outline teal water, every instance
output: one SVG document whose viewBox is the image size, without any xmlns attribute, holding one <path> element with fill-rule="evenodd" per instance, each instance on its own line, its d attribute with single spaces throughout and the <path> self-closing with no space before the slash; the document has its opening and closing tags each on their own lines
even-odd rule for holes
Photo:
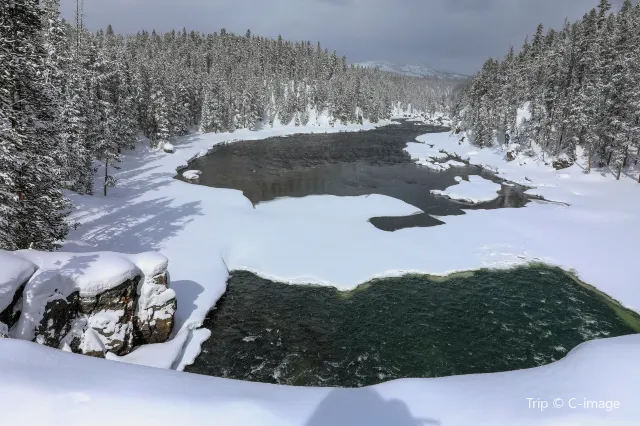
<svg viewBox="0 0 640 426">
<path fill-rule="evenodd" d="M 359 387 L 406 377 L 420 378 L 506 371 L 539 366 L 561 359 L 574 347 L 587 340 L 631 334 L 636 331 L 616 313 L 610 303 L 599 295 L 582 286 L 561 270 L 547 267 L 530 267 L 504 271 L 483 271 L 451 277 L 445 280 L 421 276 L 374 280 L 351 292 L 340 292 L 333 288 L 310 286 L 297 286 L 268 281 L 247 272 L 234 272 L 229 280 L 227 292 L 207 318 L 203 326 L 212 331 L 211 338 L 203 344 L 203 352 L 186 371 L 228 378 L 289 385 Z"/>
</svg>

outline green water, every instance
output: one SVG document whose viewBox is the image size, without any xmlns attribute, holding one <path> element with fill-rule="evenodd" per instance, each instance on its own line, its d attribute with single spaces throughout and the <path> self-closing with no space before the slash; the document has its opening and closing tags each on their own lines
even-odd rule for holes
<svg viewBox="0 0 640 426">
<path fill-rule="evenodd" d="M 446 280 L 420 276 L 375 280 L 351 292 L 339 292 L 333 288 L 310 286 L 294 286 L 265 280 L 247 272 L 234 272 L 229 280 L 227 292 L 205 321 L 204 326 L 212 331 L 212 337 L 203 344 L 203 352 L 186 371 L 228 378 L 293 385 L 355 387 L 370 385 L 398 378 L 418 378 L 506 371 L 543 365 L 562 358 L 573 348 L 584 341 L 635 333 L 633 322 L 639 317 L 626 311 L 624 317 L 619 315 L 608 300 L 581 285 L 559 269 L 538 266 L 504 271 L 482 271 L 454 276 Z"/>
</svg>

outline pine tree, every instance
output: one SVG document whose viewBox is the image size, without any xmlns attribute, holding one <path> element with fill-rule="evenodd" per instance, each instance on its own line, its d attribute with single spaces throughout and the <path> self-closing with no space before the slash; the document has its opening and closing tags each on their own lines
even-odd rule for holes
<svg viewBox="0 0 640 426">
<path fill-rule="evenodd" d="M 68 232 L 66 217 L 69 204 L 58 188 L 64 172 L 56 160 L 55 152 L 59 147 L 59 138 L 55 128 L 55 92 L 47 78 L 55 71 L 52 64 L 47 64 L 42 28 L 42 12 L 36 0 L 13 1 L 1 0 L 0 15 L 0 53 L 4 70 L 0 74 L 0 125 L 3 129 L 0 133 L 0 181 L 2 185 L 0 189 L 0 247 L 11 250 L 29 247 L 46 250 L 55 249 Z"/>
</svg>

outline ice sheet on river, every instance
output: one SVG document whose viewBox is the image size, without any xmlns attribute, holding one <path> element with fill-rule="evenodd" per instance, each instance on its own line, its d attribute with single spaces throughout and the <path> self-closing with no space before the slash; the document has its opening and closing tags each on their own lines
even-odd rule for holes
<svg viewBox="0 0 640 426">
<path fill-rule="evenodd" d="M 485 201 L 490 201 L 494 199 L 498 196 L 497 192 L 501 189 L 501 185 L 492 182 L 479 176 L 469 176 L 469 181 L 461 180 L 460 179 L 458 184 L 450 187 L 445 190 L 432 190 L 431 194 L 447 197 L 453 200 L 473 204 Z"/>
</svg>

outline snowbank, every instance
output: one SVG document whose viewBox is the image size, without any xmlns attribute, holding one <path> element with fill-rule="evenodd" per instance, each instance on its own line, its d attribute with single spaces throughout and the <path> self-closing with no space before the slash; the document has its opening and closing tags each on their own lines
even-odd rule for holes
<svg viewBox="0 0 640 426">
<path fill-rule="evenodd" d="M 107 362 L 53 350 L 17 340 L 0 339 L 0 406 L 3 422 L 13 426 L 51 425 L 80 426 L 113 426 L 115 420 L 121 426 L 146 425 L 162 426 L 215 424 L 220 425 L 287 426 L 375 426 L 433 424 L 452 426 L 543 426 L 556 425 L 609 426 L 636 425 L 640 415 L 640 365 L 637 361 L 640 345 L 640 336 L 628 336 L 609 340 L 589 342 L 578 347 L 563 360 L 544 367 L 499 374 L 463 376 L 424 380 L 401 380 L 363 389 L 301 388 L 242 382 Z"/>
<path fill-rule="evenodd" d="M 501 185 L 494 183 L 479 176 L 469 176 L 469 181 L 458 180 L 458 184 L 450 187 L 443 191 L 439 190 L 432 190 L 431 194 L 447 197 L 453 200 L 474 204 L 486 201 L 490 201 L 496 199 L 498 195 L 497 192 L 501 189 Z"/>
<path fill-rule="evenodd" d="M 55 252 L 44 252 L 32 250 L 21 250 L 14 253 L 18 256 L 38 266 L 38 270 L 29 283 L 30 290 L 34 291 L 34 295 L 47 293 L 55 289 L 65 297 L 75 291 L 79 291 L 80 296 L 94 296 L 132 279 L 137 276 L 142 275 L 137 266 L 123 255 L 117 253 L 107 252 L 84 253 L 82 254 Z"/>
<path fill-rule="evenodd" d="M 36 266 L 31 262 L 6 251 L 0 250 L 0 314 L 13 302 L 14 296 L 19 287 L 26 283 L 36 270 Z"/>
</svg>

